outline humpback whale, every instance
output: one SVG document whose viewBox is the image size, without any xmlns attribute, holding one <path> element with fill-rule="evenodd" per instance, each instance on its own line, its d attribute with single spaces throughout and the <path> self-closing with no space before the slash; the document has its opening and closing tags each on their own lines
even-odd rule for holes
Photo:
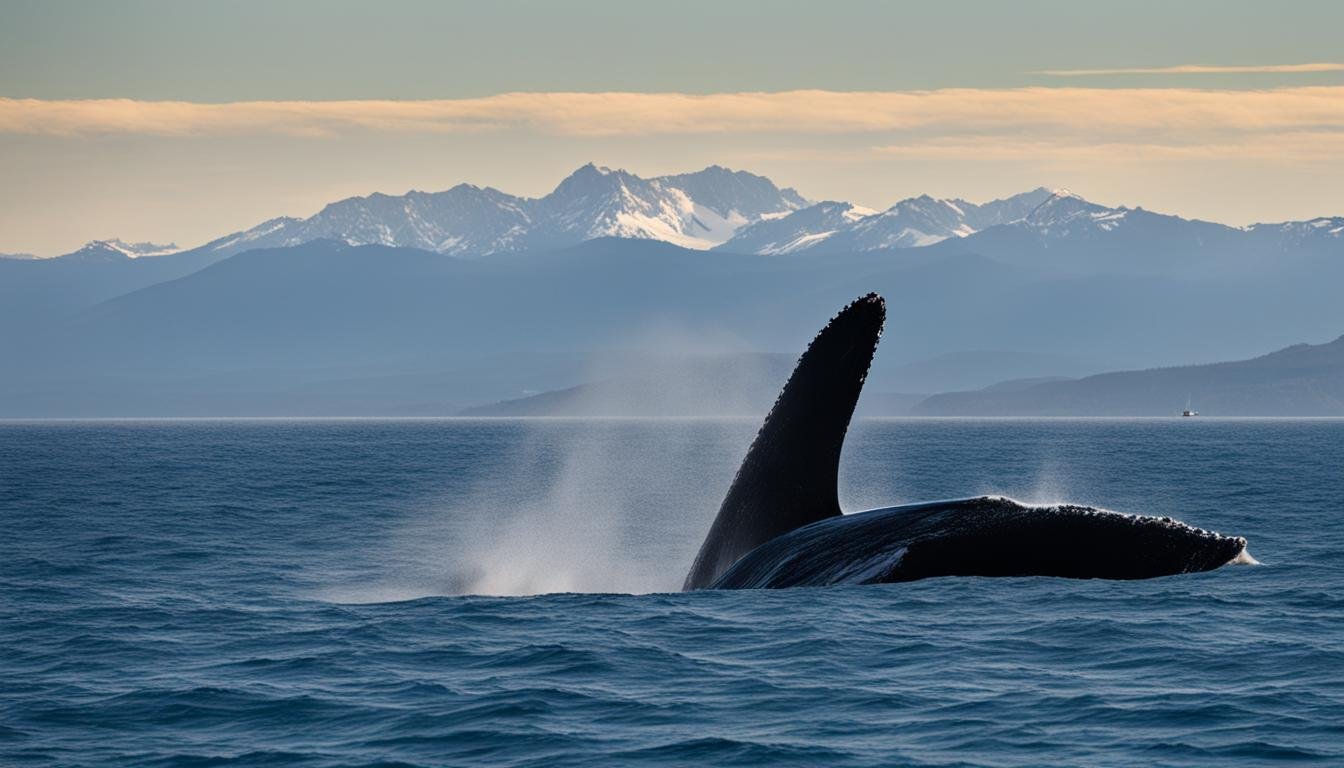
<svg viewBox="0 0 1344 768">
<path fill-rule="evenodd" d="M 847 305 L 822 329 L 804 352 L 743 460 L 685 580 L 682 590 L 791 587 L 902 582 L 934 576 L 1052 576 L 1074 578 L 1135 579 L 1211 570 L 1233 561 L 1252 562 L 1244 538 L 1220 535 L 1165 517 L 1133 515 L 1076 505 L 1031 506 L 998 496 L 920 503 L 843 515 L 838 501 L 837 480 L 842 444 L 884 326 L 885 302 L 878 294 L 868 294 Z"/>
</svg>

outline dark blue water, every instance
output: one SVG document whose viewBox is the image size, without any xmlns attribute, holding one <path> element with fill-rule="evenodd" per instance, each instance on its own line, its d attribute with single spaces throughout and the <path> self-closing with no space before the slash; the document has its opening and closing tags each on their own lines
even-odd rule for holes
<svg viewBox="0 0 1344 768">
<path fill-rule="evenodd" d="M 1262 564 L 1141 582 L 960 578 L 894 585 L 771 592 L 659 594 L 677 587 L 757 424 L 745 422 L 544 422 L 394 421 L 7 423 L 0 432 L 0 765 L 489 765 L 687 764 L 1020 766 L 1344 764 L 1344 421 L 897 421 L 860 423 L 845 449 L 842 488 L 847 509 L 992 492 L 1030 501 L 1064 500 L 1178 518 L 1202 527 L 1246 536 Z M 524 594 L 558 590 L 573 593 L 515 597 L 461 596 L 465 593 Z"/>
</svg>

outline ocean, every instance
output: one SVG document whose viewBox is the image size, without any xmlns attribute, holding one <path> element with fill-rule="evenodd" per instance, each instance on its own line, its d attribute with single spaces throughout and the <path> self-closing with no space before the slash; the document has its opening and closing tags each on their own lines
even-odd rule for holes
<svg viewBox="0 0 1344 768">
<path fill-rule="evenodd" d="M 0 422 L 0 766 L 877 765 L 941 766 L 1344 765 L 1344 420 L 1145 420 L 869 420 L 854 424 L 842 458 L 841 497 L 846 510 L 990 493 L 1171 517 L 1246 539 L 1258 564 L 1137 582 L 946 577 L 905 584 L 770 591 L 676 593 L 758 420 L 225 420 Z"/>
</svg>

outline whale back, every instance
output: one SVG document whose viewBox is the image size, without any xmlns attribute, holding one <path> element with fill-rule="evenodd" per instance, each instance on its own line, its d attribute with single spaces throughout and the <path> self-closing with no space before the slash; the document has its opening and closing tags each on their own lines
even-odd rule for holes
<svg viewBox="0 0 1344 768">
<path fill-rule="evenodd" d="M 684 583 L 684 591 L 708 587 L 745 554 L 765 542 L 813 522 L 841 515 L 837 492 L 838 467 L 844 439 L 885 321 L 885 303 L 878 294 L 868 294 L 845 307 L 820 331 L 799 360 L 746 455 Z"/>
<path fill-rule="evenodd" d="M 1173 519 L 1121 513 L 1075 505 L 1029 506 L 1001 497 L 980 497 L 879 509 L 817 522 L 774 539 L 741 558 L 711 586 L 716 589 L 775 588 L 904 582 L 939 576 L 1046 576 L 1086 579 L 1138 579 L 1211 570 L 1233 561 L 1252 563 L 1244 538 L 1206 531 Z"/>
</svg>

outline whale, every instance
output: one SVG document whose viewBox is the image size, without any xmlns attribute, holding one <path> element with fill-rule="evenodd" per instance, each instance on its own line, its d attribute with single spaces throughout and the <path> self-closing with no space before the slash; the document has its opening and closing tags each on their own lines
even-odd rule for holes
<svg viewBox="0 0 1344 768">
<path fill-rule="evenodd" d="M 843 442 L 883 331 L 887 310 L 883 298 L 872 292 L 849 303 L 824 326 L 803 353 L 748 450 L 683 583 L 683 591 L 706 589 L 763 589 L 892 583 L 944 576 L 1059 577 L 1079 579 L 1140 579 L 1206 571 L 1234 562 L 1254 563 L 1243 537 L 1221 535 L 1169 517 L 1125 513 L 1074 504 L 1029 505 L 998 495 L 901 505 L 846 514 L 840 508 L 837 482 Z"/>
</svg>

